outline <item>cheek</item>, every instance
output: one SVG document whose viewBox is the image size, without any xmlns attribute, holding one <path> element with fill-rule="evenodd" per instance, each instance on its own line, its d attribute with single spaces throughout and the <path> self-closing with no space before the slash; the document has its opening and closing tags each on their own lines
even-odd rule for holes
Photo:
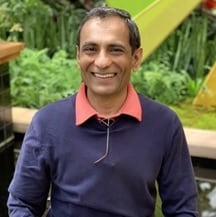
<svg viewBox="0 0 216 217">
<path fill-rule="evenodd" d="M 122 66 L 125 68 L 123 69 L 126 74 L 131 74 L 132 69 L 133 71 L 133 66 L 131 62 L 129 61 L 122 63 Z"/>
<path fill-rule="evenodd" d="M 78 63 L 80 68 L 82 71 L 86 71 L 90 65 L 91 65 L 92 61 L 90 58 L 86 57 L 81 57 L 83 58 L 79 59 Z"/>
<path fill-rule="evenodd" d="M 81 60 L 83 61 L 80 61 L 78 62 L 79 68 L 81 72 L 82 75 L 86 70 L 86 65 L 85 61 Z"/>
<path fill-rule="evenodd" d="M 81 76 L 83 81 L 86 82 L 90 79 L 90 75 L 91 75 L 88 71 L 88 65 L 84 62 L 83 62 L 79 64 L 80 72 Z"/>
</svg>

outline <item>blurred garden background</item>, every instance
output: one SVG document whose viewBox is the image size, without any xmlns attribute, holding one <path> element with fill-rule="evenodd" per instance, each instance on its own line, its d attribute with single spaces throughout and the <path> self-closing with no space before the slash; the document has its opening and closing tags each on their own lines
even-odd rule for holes
<svg viewBox="0 0 216 217">
<path fill-rule="evenodd" d="M 10 83 L 12 106 L 39 109 L 47 104 L 68 96 L 76 92 L 81 81 L 80 74 L 76 64 L 76 31 L 81 20 L 88 10 L 94 7 L 104 5 L 105 1 L 97 0 L 0 0 L 0 41 L 22 42 L 26 45 L 19 57 L 10 62 Z M 216 15 L 215 11 L 211 12 L 200 4 L 181 23 L 143 62 L 138 71 L 132 75 L 132 81 L 138 91 L 153 99 L 166 104 L 176 111 L 185 127 L 216 130 L 216 108 L 213 106 L 194 106 L 193 101 L 200 89 L 204 84 L 205 79 L 216 60 Z M 209 192 L 214 189 L 212 185 L 207 189 Z M 155 27 L 160 31 L 160 25 Z M 162 215 L 158 213 L 157 216 Z"/>
<path fill-rule="evenodd" d="M 9 41 L 17 41 L 25 43 L 25 48 L 20 57 L 15 60 L 10 62 L 12 105 L 31 108 L 39 108 L 45 105 L 75 92 L 80 84 L 80 75 L 75 63 L 75 42 L 76 30 L 82 18 L 89 9 L 96 6 L 103 5 L 105 1 L 76 0 L 78 1 L 62 0 L 53 1 L 51 0 L 0 0 L 0 40 Z M 182 116 L 182 121 L 189 126 L 197 122 L 191 117 L 186 117 L 184 111 L 179 110 L 182 104 L 186 111 L 193 109 L 202 115 L 204 111 L 205 115 L 207 109 L 190 107 L 194 98 L 197 94 L 206 76 L 216 59 L 216 23 L 214 18 L 204 11 L 200 4 L 163 42 L 143 63 L 138 72 L 134 74 L 132 80 L 137 90 L 151 98 L 170 105 L 174 109 Z M 201 128 L 204 127 L 201 119 L 201 123 L 197 123 L 197 127 Z M 207 110 L 212 114 L 212 108 Z M 212 125 L 208 128 L 216 128 Z M 160 27 L 156 27 L 160 31 Z"/>
</svg>

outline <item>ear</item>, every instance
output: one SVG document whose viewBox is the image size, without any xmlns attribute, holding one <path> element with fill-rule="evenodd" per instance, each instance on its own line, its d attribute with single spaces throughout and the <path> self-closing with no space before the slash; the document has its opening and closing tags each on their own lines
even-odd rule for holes
<svg viewBox="0 0 216 217">
<path fill-rule="evenodd" d="M 79 47 L 80 46 L 76 45 L 76 55 L 77 67 L 80 68 L 80 52 Z"/>
<path fill-rule="evenodd" d="M 80 54 L 79 47 L 80 46 L 76 45 L 76 60 L 79 61 Z"/>
<path fill-rule="evenodd" d="M 139 67 L 142 61 L 143 51 L 143 50 L 141 47 L 139 48 L 138 49 L 134 51 L 133 56 L 133 61 L 132 70 L 133 72 L 138 70 Z"/>
</svg>

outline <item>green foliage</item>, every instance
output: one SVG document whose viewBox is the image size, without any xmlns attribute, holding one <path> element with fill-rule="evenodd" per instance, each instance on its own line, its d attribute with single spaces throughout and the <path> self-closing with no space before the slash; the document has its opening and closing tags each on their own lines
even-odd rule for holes
<svg viewBox="0 0 216 217">
<path fill-rule="evenodd" d="M 70 79 L 55 78 L 57 69 L 61 71 L 61 67 L 54 61 L 56 57 L 55 52 L 59 50 L 65 50 L 68 55 L 68 57 L 64 57 L 64 61 L 69 61 L 68 58 L 75 58 L 75 43 L 76 31 L 81 19 L 86 13 L 85 7 L 80 8 L 66 0 L 62 1 L 40 0 L 0 0 L 0 38 L 13 41 L 24 41 L 26 47 L 38 50 L 42 50 L 26 55 L 25 53 L 34 51 L 27 50 L 22 54 L 26 59 L 22 57 L 18 60 L 11 63 L 12 71 L 12 92 L 14 105 L 19 105 L 38 108 L 67 94 L 59 92 L 66 90 L 57 87 L 59 86 L 54 82 L 59 80 L 68 87 L 67 82 L 72 80 Z M 216 58 L 216 40 L 215 27 L 205 14 L 198 10 L 196 10 L 182 23 L 146 61 L 135 75 L 132 76 L 132 80 L 138 91 L 156 100 L 170 104 L 176 104 L 188 97 L 194 97 L 197 93 L 202 83 L 204 77 Z M 37 89 L 44 90 L 44 95 L 37 95 Z M 25 90 L 31 99 L 23 97 Z M 83 0 L 77 0 L 78 5 L 83 5 Z M 47 84 L 45 81 L 49 75 L 51 80 Z M 77 70 L 75 66 L 75 62 L 71 60 L 73 63 L 73 70 Z M 46 60 L 49 64 L 43 64 L 42 59 Z M 38 87 L 30 90 L 30 86 Z M 104 1 L 94 1 L 95 4 Z M 56 87 L 51 91 L 51 86 Z M 40 81 L 43 75 L 45 79 Z M 65 72 L 71 70 L 66 68 Z M 42 70 L 47 71 L 40 74 Z M 74 92 L 70 88 L 68 91 Z"/>
<path fill-rule="evenodd" d="M 182 123 L 185 127 L 201 129 L 214 130 L 216 130 L 216 108 L 214 107 L 205 107 L 201 106 L 201 107 L 193 105 L 192 100 L 188 99 L 187 100 L 177 105 L 170 105 L 169 107 L 175 111 L 178 115 Z"/>
<path fill-rule="evenodd" d="M 63 49 L 67 51 L 70 57 L 75 57 L 75 50 L 76 31 L 81 20 L 85 14 L 87 10 L 75 8 L 73 4 L 68 4 L 64 7 L 62 7 L 58 10 L 53 9 L 48 5 L 38 0 L 26 0 L 18 1 L 10 0 L 0 5 L 0 11 L 2 11 L 2 15 L 0 17 L 0 36 L 3 40 L 14 41 L 23 41 L 26 47 L 34 49 L 40 49 L 49 48 L 53 52 L 59 49 Z"/>
<path fill-rule="evenodd" d="M 211 67 L 215 61 L 216 57 L 216 30 L 214 22 L 203 12 L 197 9 L 191 13 L 189 17 L 184 20 L 183 22 L 160 46 L 148 59 L 147 62 L 153 60 L 168 66 L 171 71 L 180 71 L 182 70 L 187 71 L 193 80 L 199 79 L 204 77 L 208 73 L 209 67 Z"/>
<path fill-rule="evenodd" d="M 68 59 L 67 53 L 62 50 L 56 52 L 52 58 L 47 53 L 47 49 L 39 50 L 31 50 L 26 48 L 21 54 L 19 58 L 10 62 L 11 80 L 11 86 L 12 102 L 14 106 L 18 106 L 34 108 L 38 108 L 74 93 L 78 88 L 81 81 L 79 69 L 77 67 L 76 60 Z M 139 71 L 132 76 L 132 81 L 138 91 L 155 100 L 168 104 L 177 104 L 189 97 L 194 97 L 199 89 L 198 84 L 194 82 L 186 72 L 182 72 L 178 73 L 173 71 L 170 71 L 168 67 L 163 64 L 153 63 L 155 62 L 150 62 L 147 64 L 143 64 Z"/>
<path fill-rule="evenodd" d="M 79 70 L 76 65 L 76 61 L 68 59 L 65 51 L 61 50 L 55 53 L 55 54 L 51 59 L 47 54 L 47 48 L 39 51 L 34 51 L 29 49 L 25 49 L 19 58 L 10 62 L 11 82 L 11 86 L 12 104 L 15 106 L 19 106 L 33 108 L 39 108 L 49 103 L 57 100 L 67 96 L 75 92 L 78 88 L 81 81 Z"/>
<path fill-rule="evenodd" d="M 143 94 L 151 98 L 166 104 L 177 104 L 182 101 L 186 99 L 186 98 L 196 93 L 192 85 L 192 80 L 186 72 L 182 71 L 178 73 L 174 71 L 170 71 L 168 67 L 163 64 L 153 63 L 155 62 L 150 62 L 147 64 L 143 64 L 139 71 L 132 76 L 132 81 L 138 91 Z"/>
<path fill-rule="evenodd" d="M 56 1 L 50 0 L 40 0 L 47 4 L 51 6 L 52 8 L 56 10 L 60 10 L 65 7 L 66 7 L 70 4 L 72 4 L 77 8 L 81 8 L 89 10 L 91 8 L 95 6 L 103 5 L 104 3 L 104 1 L 102 0 L 72 0 L 74 1 L 70 0 L 54 0 Z"/>
</svg>

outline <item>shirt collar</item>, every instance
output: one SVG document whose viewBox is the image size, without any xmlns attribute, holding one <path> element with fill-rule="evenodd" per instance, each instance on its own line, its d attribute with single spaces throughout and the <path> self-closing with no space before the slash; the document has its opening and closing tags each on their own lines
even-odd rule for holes
<svg viewBox="0 0 216 217">
<path fill-rule="evenodd" d="M 86 90 L 85 92 L 86 87 L 84 83 L 83 82 L 80 86 L 79 90 L 76 97 L 75 107 L 76 113 L 76 125 L 80 125 L 89 119 L 90 117 L 95 116 L 99 116 L 98 112 L 91 106 L 86 96 Z M 137 94 L 132 84 L 128 84 L 128 94 L 126 100 L 121 108 L 118 113 L 113 116 L 112 118 L 119 116 L 122 114 L 125 114 L 133 117 L 140 121 L 142 120 L 142 112 L 140 102 Z"/>
</svg>

